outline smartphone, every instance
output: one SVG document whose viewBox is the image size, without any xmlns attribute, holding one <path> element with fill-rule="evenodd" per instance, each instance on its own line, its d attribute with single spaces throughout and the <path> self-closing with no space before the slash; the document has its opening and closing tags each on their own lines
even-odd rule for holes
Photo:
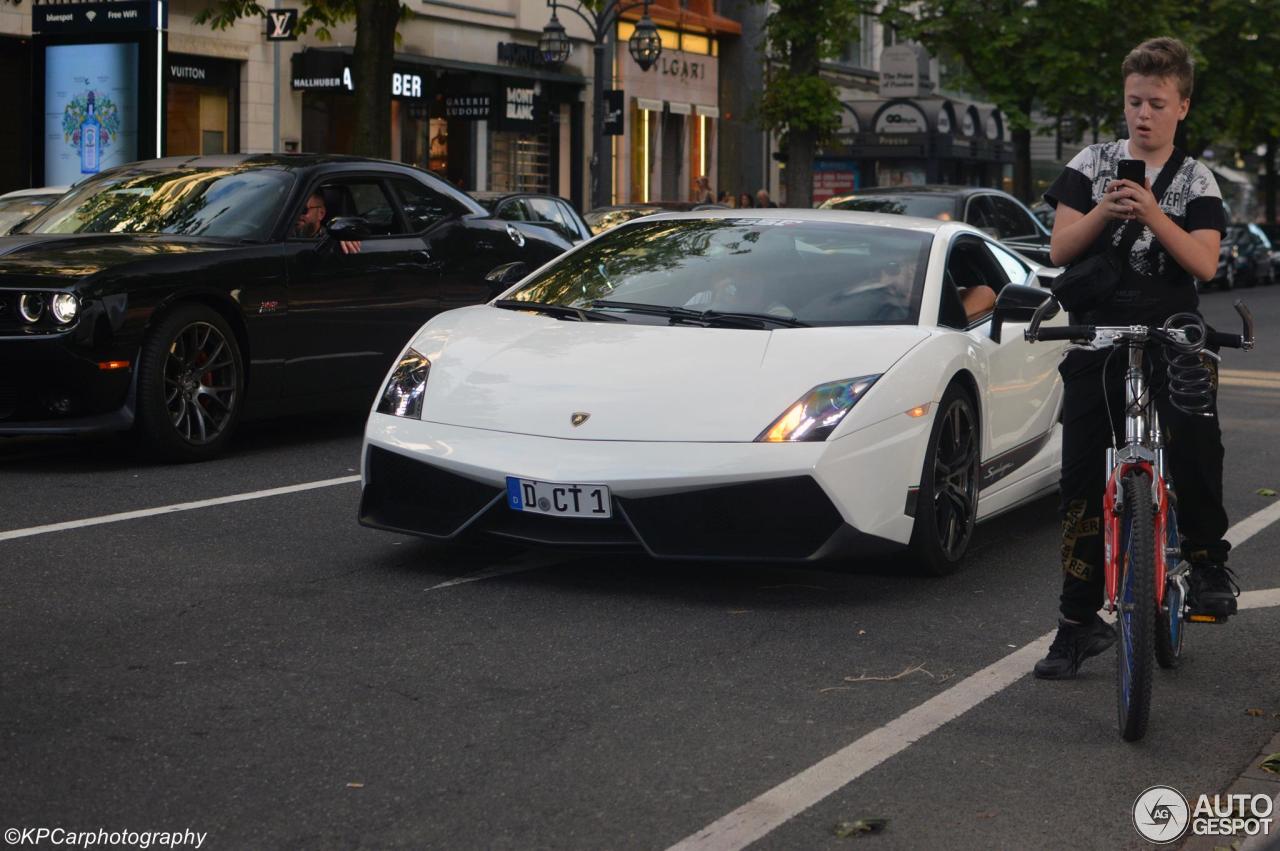
<svg viewBox="0 0 1280 851">
<path fill-rule="evenodd" d="M 1116 179 L 1119 180 L 1128 180 L 1133 182 L 1139 186 L 1145 186 L 1146 170 L 1146 165 L 1144 161 L 1136 159 L 1122 159 L 1118 161 Z"/>
</svg>

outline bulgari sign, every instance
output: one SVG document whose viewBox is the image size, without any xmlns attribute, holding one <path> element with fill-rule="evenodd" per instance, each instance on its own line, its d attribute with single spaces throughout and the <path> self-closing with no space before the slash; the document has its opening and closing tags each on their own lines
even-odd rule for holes
<svg viewBox="0 0 1280 851">
<path fill-rule="evenodd" d="M 702 105 L 714 105 L 719 102 L 718 85 L 718 61 L 716 57 L 675 50 L 664 49 L 658 61 L 647 71 L 642 71 L 628 52 L 623 63 L 623 88 L 628 96 Z"/>
</svg>

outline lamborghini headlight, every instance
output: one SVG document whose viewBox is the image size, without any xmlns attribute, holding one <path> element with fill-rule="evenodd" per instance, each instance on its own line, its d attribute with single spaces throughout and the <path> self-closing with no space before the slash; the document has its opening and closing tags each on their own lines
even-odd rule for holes
<svg viewBox="0 0 1280 851">
<path fill-rule="evenodd" d="M 792 442 L 825 440 L 862 395 L 869 389 L 880 376 L 872 375 L 819 385 L 815 387 L 778 417 L 768 428 L 757 437 L 756 442 Z"/>
<path fill-rule="evenodd" d="M 423 400 L 431 362 L 422 354 L 410 348 L 404 354 L 393 371 L 383 391 L 376 409 L 378 413 L 420 419 L 422 414 Z"/>
</svg>

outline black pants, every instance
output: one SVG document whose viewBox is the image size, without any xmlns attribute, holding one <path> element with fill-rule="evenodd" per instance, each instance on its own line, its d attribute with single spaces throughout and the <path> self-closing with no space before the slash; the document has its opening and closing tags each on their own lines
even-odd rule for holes
<svg viewBox="0 0 1280 851">
<path fill-rule="evenodd" d="M 1103 371 L 1109 352 L 1075 351 L 1068 354 L 1059 367 L 1064 383 L 1063 438 L 1061 488 L 1063 589 L 1060 600 L 1061 616 L 1072 621 L 1087 621 L 1102 607 L 1104 594 L 1103 536 L 1101 520 L 1104 489 L 1109 472 L 1105 467 L 1105 451 L 1108 447 L 1108 407 L 1104 398 Z M 1165 385 L 1165 365 L 1158 351 L 1146 354 L 1148 386 L 1156 391 L 1156 404 L 1165 439 L 1166 474 L 1177 494 L 1177 519 L 1185 556 L 1191 561 L 1224 562 L 1231 544 L 1222 539 L 1229 525 L 1222 501 L 1223 448 L 1215 399 L 1209 416 L 1192 416 L 1170 405 L 1167 394 L 1158 391 Z M 1126 353 L 1118 348 L 1106 369 L 1106 393 L 1110 400 L 1111 429 L 1116 435 L 1116 446 L 1123 446 L 1124 412 L 1123 376 L 1128 366 Z"/>
</svg>

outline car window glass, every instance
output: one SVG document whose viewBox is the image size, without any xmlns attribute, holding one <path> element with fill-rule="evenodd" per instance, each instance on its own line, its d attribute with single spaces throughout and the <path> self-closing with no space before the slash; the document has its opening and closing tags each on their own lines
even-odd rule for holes
<svg viewBox="0 0 1280 851">
<path fill-rule="evenodd" d="M 884 193 L 877 193 L 863 196 L 852 196 L 829 200 L 821 206 L 825 209 L 834 209 L 913 216 L 948 221 L 953 219 L 956 206 L 954 196 L 942 196 L 906 193 L 899 195 Z"/>
<path fill-rule="evenodd" d="M 607 309 L 610 301 L 692 310 L 766 314 L 817 325 L 862 325 L 917 324 L 932 234 L 911 230 L 836 222 L 711 218 L 670 223 L 640 220 L 609 231 L 553 263 L 511 296 L 518 300 Z"/>
<path fill-rule="evenodd" d="M 992 208 L 990 196 L 984 195 L 979 195 L 970 199 L 966 211 L 966 223 L 974 227 L 998 233 L 994 209 Z"/>
<path fill-rule="evenodd" d="M 590 234 L 583 233 L 576 213 L 566 204 L 562 201 L 557 202 L 562 218 L 568 225 L 573 234 L 572 239 L 576 240 L 586 238 Z"/>
<path fill-rule="evenodd" d="M 938 315 L 938 326 L 962 330 L 968 327 L 968 320 L 959 293 L 959 289 L 948 267 L 944 277 Z"/>
<path fill-rule="evenodd" d="M 157 233 L 265 240 L 284 208 L 294 182 L 292 173 L 271 167 L 160 168 L 138 165 L 110 171 L 76 186 L 40 214 L 19 226 L 20 233 Z"/>
<path fill-rule="evenodd" d="M 365 219 L 369 224 L 372 235 L 390 235 L 404 233 L 391 201 L 381 184 L 376 181 L 344 182 L 341 186 L 349 195 L 349 211 L 343 214 Z"/>
<path fill-rule="evenodd" d="M 411 232 L 421 232 L 452 216 L 465 211 L 455 201 L 423 184 L 409 179 L 400 179 L 393 182 Z"/>
<path fill-rule="evenodd" d="M 997 245 L 990 243 L 985 243 L 988 252 L 994 257 L 1004 276 L 999 286 L 991 285 L 998 291 L 1006 283 L 1024 284 L 1030 271 L 1029 267 L 1007 250 Z"/>
<path fill-rule="evenodd" d="M 525 221 L 527 217 L 524 207 L 519 199 L 513 199 L 505 202 L 500 206 L 495 217 L 508 221 Z"/>
<path fill-rule="evenodd" d="M 999 196 L 990 196 L 990 201 L 996 222 L 995 226 L 1000 239 L 1029 239 L 1038 237 L 1038 231 L 1030 213 L 1010 199 Z"/>
<path fill-rule="evenodd" d="M 530 221 L 551 225 L 565 237 L 571 239 L 576 239 L 576 230 L 565 217 L 558 203 L 552 199 L 544 198 L 528 198 L 525 202 L 530 212 Z"/>
</svg>

